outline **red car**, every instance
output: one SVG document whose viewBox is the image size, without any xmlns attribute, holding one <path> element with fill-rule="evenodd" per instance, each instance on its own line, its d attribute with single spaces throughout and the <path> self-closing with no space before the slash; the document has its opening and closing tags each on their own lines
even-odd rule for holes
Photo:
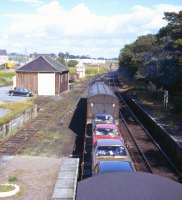
<svg viewBox="0 0 182 200">
<path fill-rule="evenodd" d="M 96 124 L 96 125 L 93 131 L 93 144 L 95 144 L 95 142 L 99 139 L 120 139 L 124 144 L 124 141 L 119 131 L 117 126 L 114 124 Z"/>
</svg>

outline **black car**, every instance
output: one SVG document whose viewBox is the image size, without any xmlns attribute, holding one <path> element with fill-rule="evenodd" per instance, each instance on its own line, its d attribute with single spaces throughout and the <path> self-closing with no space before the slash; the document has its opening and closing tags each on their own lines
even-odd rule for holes
<svg viewBox="0 0 182 200">
<path fill-rule="evenodd" d="M 31 91 L 29 89 L 23 88 L 14 88 L 13 90 L 9 90 L 9 95 L 12 96 L 25 96 L 29 97 L 33 96 Z"/>
</svg>

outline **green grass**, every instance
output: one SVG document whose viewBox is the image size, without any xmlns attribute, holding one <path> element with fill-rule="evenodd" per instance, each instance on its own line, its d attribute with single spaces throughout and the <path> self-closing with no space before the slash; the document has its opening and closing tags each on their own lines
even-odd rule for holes
<svg viewBox="0 0 182 200">
<path fill-rule="evenodd" d="M 86 76 L 93 76 L 97 74 L 101 74 L 106 72 L 108 71 L 108 67 L 105 65 L 99 65 L 99 68 L 98 65 L 92 65 L 94 66 L 90 65 L 86 65 Z M 75 75 L 76 73 L 76 67 L 69 67 L 69 71 L 70 75 Z"/>
<path fill-rule="evenodd" d="M 13 190 L 15 188 L 13 186 L 9 185 L 0 185 L 0 192 L 8 192 Z"/>
<path fill-rule="evenodd" d="M 70 75 L 75 75 L 76 73 L 76 67 L 69 67 L 69 71 Z"/>
<path fill-rule="evenodd" d="M 12 119 L 14 118 L 25 111 L 27 109 L 33 106 L 33 104 L 32 100 L 29 100 L 27 101 L 14 102 L 8 103 L 0 103 L 0 108 L 8 109 L 9 111 L 6 115 L 0 118 L 0 125 L 1 125 L 8 122 Z"/>
<path fill-rule="evenodd" d="M 12 83 L 12 79 L 14 75 L 15 77 L 15 72 L 10 72 L 0 71 L 0 86 L 1 86 L 11 85 Z"/>
<path fill-rule="evenodd" d="M 104 73 L 108 71 L 108 68 L 104 66 L 100 66 L 99 68 L 97 67 L 92 67 L 94 66 L 90 67 L 92 66 L 86 68 L 86 75 L 88 76 L 93 75 L 100 74 Z"/>
</svg>

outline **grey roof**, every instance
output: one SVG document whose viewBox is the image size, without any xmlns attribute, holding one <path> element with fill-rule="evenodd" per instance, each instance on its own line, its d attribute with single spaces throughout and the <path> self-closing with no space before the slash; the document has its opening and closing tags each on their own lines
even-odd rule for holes
<svg viewBox="0 0 182 200">
<path fill-rule="evenodd" d="M 97 142 L 97 146 L 123 146 L 123 144 L 121 140 L 119 139 L 98 139 Z"/>
<path fill-rule="evenodd" d="M 7 55 L 7 51 L 3 49 L 0 49 L 0 55 L 6 56 Z"/>
<path fill-rule="evenodd" d="M 181 200 L 182 188 L 181 184 L 164 177 L 162 177 L 155 175 L 139 172 L 128 173 L 126 172 L 112 172 L 110 173 L 106 173 L 88 178 L 82 181 L 78 182 L 77 193 L 76 200 L 122 200 L 120 199 L 127 200 Z"/>
<path fill-rule="evenodd" d="M 62 64 L 58 61 L 50 57 L 46 56 L 39 56 L 39 57 L 20 67 L 15 71 L 20 72 L 62 72 L 60 73 L 65 72 L 69 70 Z"/>
<path fill-rule="evenodd" d="M 103 82 L 96 82 L 89 87 L 88 95 L 89 97 L 97 95 L 107 95 L 111 96 L 116 97 L 112 90 Z"/>
</svg>

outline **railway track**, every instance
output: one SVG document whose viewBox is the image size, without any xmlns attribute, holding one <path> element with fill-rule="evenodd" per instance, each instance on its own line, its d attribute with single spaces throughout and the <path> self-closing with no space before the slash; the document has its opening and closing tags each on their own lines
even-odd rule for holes
<svg viewBox="0 0 182 200">
<path fill-rule="evenodd" d="M 181 174 L 170 159 L 155 141 L 144 127 L 137 119 L 137 118 L 130 109 L 127 105 L 123 98 L 121 93 L 117 92 L 118 87 L 115 82 L 114 76 L 110 83 L 115 91 L 122 105 L 122 107 L 120 111 L 121 127 L 124 131 L 122 132 L 124 132 L 123 136 L 126 142 L 129 151 L 136 168 L 137 171 L 142 171 L 151 173 L 156 174 L 170 178 L 177 181 L 181 181 L 182 174 L 181 176 Z"/>
<path fill-rule="evenodd" d="M 23 148 L 27 146 L 28 141 L 40 130 L 40 127 L 44 127 L 50 120 L 52 116 L 57 111 L 58 107 L 52 104 L 57 102 L 53 102 L 50 106 L 51 97 L 49 98 L 44 98 L 43 102 L 41 97 L 38 101 L 37 99 L 38 107 L 38 116 L 30 122 L 29 122 L 21 129 L 15 134 L 0 142 L 0 156 L 7 155 L 15 155 L 21 152 Z M 77 103 L 80 98 L 80 96 L 74 99 L 75 104 L 73 106 L 69 107 L 69 110 L 65 110 L 65 113 L 61 118 L 59 123 L 63 125 L 67 119 L 74 111 Z M 87 87 L 87 85 L 90 83 L 86 82 L 86 84 L 82 84 L 74 89 L 79 90 L 79 93 L 83 92 Z"/>
<path fill-rule="evenodd" d="M 39 117 L 35 119 L 33 119 L 31 124 L 29 123 L 26 124 L 25 127 L 20 130 L 14 135 L 13 135 L 6 140 L 2 141 L 0 144 L 0 156 L 5 155 L 15 155 L 22 150 L 22 149 L 27 143 L 30 139 L 32 137 L 36 134 L 39 129 L 40 121 L 41 123 L 45 123 L 48 121 L 48 117 L 42 117 L 44 118 Z M 34 123 L 33 127 L 32 124 L 32 123 Z"/>
</svg>

